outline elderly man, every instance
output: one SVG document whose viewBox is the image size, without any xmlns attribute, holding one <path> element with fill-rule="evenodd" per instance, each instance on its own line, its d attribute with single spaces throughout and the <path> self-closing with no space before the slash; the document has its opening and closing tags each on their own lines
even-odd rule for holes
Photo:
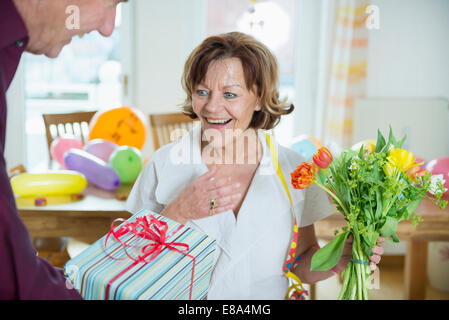
<svg viewBox="0 0 449 320">
<path fill-rule="evenodd" d="M 10 184 L 3 155 L 4 151 L 7 113 L 5 94 L 13 78 L 22 53 L 26 51 L 36 54 L 43 54 L 49 57 L 57 57 L 64 46 L 69 43 L 74 35 L 80 35 L 96 30 L 104 36 L 110 36 L 113 31 L 117 4 L 123 0 L 1 0 L 0 7 L 0 169 L 0 299 L 82 299 L 76 290 L 66 288 L 64 275 L 42 258 L 37 257 L 26 228 L 19 218 Z M 71 25 L 67 27 L 70 17 L 67 9 L 69 5 L 79 13 L 79 25 Z"/>
</svg>

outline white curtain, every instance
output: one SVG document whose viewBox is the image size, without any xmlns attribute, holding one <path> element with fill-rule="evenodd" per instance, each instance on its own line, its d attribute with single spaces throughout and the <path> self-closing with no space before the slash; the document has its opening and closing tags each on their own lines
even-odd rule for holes
<svg viewBox="0 0 449 320">
<path fill-rule="evenodd" d="M 330 46 L 328 50 L 328 56 L 323 55 L 324 76 L 320 79 L 321 85 L 319 94 L 321 103 L 323 127 L 323 142 L 329 146 L 349 147 L 352 142 L 354 103 L 355 98 L 365 97 L 366 91 L 366 78 L 368 47 L 368 36 L 369 30 L 366 24 L 367 15 L 366 10 L 370 4 L 365 0 L 335 0 L 327 3 L 326 8 L 323 12 L 323 17 L 327 15 L 330 22 L 329 28 L 321 30 L 329 35 L 325 38 L 330 40 Z M 325 60 L 329 61 L 328 65 Z"/>
</svg>

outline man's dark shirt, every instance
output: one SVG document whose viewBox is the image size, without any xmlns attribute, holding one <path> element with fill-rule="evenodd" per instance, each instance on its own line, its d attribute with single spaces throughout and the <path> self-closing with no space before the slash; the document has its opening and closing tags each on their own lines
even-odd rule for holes
<svg viewBox="0 0 449 320">
<path fill-rule="evenodd" d="M 3 155 L 5 143 L 7 110 L 6 103 L 6 92 L 13 78 L 21 56 L 28 43 L 28 33 L 25 25 L 16 8 L 11 0 L 0 0 L 0 149 L 1 153 L 0 162 L 0 299 L 81 299 L 80 295 L 73 289 L 67 289 L 63 274 L 46 261 L 37 257 L 28 232 L 18 215 L 6 168 L 5 160 Z"/>
</svg>

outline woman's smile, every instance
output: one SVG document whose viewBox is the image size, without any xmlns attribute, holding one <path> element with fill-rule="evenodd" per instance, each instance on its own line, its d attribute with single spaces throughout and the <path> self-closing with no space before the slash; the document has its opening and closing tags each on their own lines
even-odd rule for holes
<svg viewBox="0 0 449 320">
<path fill-rule="evenodd" d="M 211 129 L 215 129 L 220 130 L 228 129 L 232 128 L 232 123 L 231 123 L 233 119 L 231 118 L 218 118 L 208 117 L 206 118 L 205 118 L 209 128 Z"/>
</svg>

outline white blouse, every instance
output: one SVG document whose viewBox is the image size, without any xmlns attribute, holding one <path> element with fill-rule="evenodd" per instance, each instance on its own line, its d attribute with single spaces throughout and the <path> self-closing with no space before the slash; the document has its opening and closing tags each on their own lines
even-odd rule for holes
<svg viewBox="0 0 449 320">
<path fill-rule="evenodd" d="M 288 286 L 288 281 L 282 271 L 291 241 L 293 222 L 290 204 L 284 188 L 275 170 L 263 130 L 257 130 L 263 149 L 263 155 L 238 214 L 237 219 L 232 210 L 212 216 L 189 221 L 186 225 L 203 232 L 216 240 L 217 244 L 214 267 L 207 299 L 284 299 Z M 201 157 L 201 125 L 197 124 L 189 133 L 179 140 L 164 146 L 155 152 L 140 174 L 128 198 L 126 208 L 134 214 L 143 208 L 159 213 L 194 179 L 207 172 L 208 168 Z M 276 147 L 281 168 L 291 194 L 297 221 L 300 227 L 305 227 L 328 216 L 333 212 L 326 194 L 321 189 L 314 185 L 305 190 L 294 189 L 290 182 L 290 175 L 304 159 L 299 154 L 278 144 L 272 139 Z"/>
</svg>

